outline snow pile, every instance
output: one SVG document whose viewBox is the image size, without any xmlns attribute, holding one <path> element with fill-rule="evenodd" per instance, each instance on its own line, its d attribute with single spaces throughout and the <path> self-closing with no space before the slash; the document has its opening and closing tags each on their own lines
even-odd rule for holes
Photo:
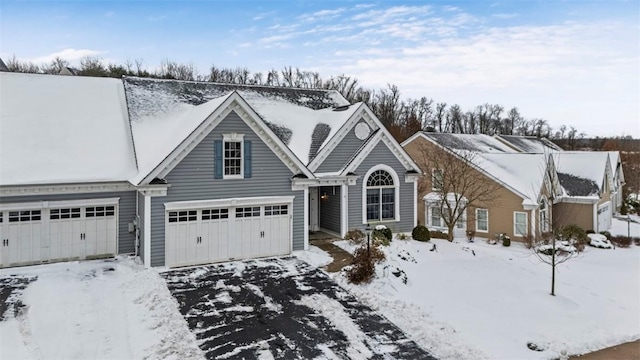
<svg viewBox="0 0 640 360">
<path fill-rule="evenodd" d="M 325 252 L 320 249 L 316 246 L 310 245 L 308 251 L 304 251 L 300 250 L 292 253 L 294 256 L 308 263 L 315 267 L 320 268 L 329 264 L 333 261 L 333 258 Z"/>
<path fill-rule="evenodd" d="M 379 311 L 402 329 L 415 341 L 440 359 L 470 359 L 485 358 L 508 359 L 549 359 L 561 357 L 567 354 L 581 354 L 640 338 L 640 261 L 640 246 L 608 252 L 588 247 L 578 256 L 558 266 L 556 270 L 556 296 L 549 295 L 551 274 L 551 268 L 540 261 L 532 251 L 515 242 L 509 248 L 492 246 L 482 242 L 469 243 L 464 239 L 457 239 L 452 243 L 445 240 L 433 239 L 428 243 L 409 241 L 394 241 L 385 250 L 388 260 L 377 267 L 377 277 L 372 283 L 362 286 L 349 285 L 342 274 L 333 275 L 334 279 L 366 304 Z M 539 351 L 529 350 L 528 343 L 535 344 Z M 336 242 L 340 246 L 345 248 L 348 242 Z M 429 251 L 436 245 L 437 250 Z"/>
<path fill-rule="evenodd" d="M 604 235 L 600 234 L 587 234 L 590 240 L 590 246 L 606 249 L 611 249 L 614 247 L 613 246 L 609 240 Z"/>
<path fill-rule="evenodd" d="M 0 358 L 7 359 L 19 358 L 106 359 L 200 359 L 204 357 L 197 345 L 194 335 L 190 332 L 166 286 L 155 270 L 146 270 L 131 260 L 120 258 L 116 260 L 63 263 L 16 269 L 5 269 L 0 271 L 0 275 L 5 277 L 8 273 L 39 277 L 23 291 L 24 310 L 22 315 L 0 322 Z"/>
</svg>

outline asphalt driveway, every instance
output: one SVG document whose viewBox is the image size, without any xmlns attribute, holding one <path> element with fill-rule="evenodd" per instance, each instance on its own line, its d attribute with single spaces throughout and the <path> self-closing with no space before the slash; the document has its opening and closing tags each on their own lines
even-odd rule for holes
<svg viewBox="0 0 640 360">
<path fill-rule="evenodd" d="M 205 352 L 208 359 L 239 358 L 311 359 L 316 358 L 365 359 L 434 359 L 429 354 L 408 338 L 403 332 L 381 315 L 364 305 L 333 281 L 323 272 L 294 257 L 281 258 L 229 263 L 170 271 L 162 274 L 172 294 L 179 302 L 181 312 L 198 339 L 200 348 Z"/>
</svg>

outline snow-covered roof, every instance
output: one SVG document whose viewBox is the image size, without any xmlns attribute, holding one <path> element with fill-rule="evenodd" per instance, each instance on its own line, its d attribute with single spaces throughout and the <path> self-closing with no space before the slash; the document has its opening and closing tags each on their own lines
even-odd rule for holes
<svg viewBox="0 0 640 360">
<path fill-rule="evenodd" d="M 482 153 L 512 153 L 517 151 L 492 136 L 481 134 L 459 134 L 445 133 L 423 132 L 423 135 L 444 147 L 453 150 L 461 150 Z"/>
<path fill-rule="evenodd" d="M 227 95 L 235 90 L 241 96 L 305 165 L 306 165 L 357 109 L 358 105 L 351 105 L 335 90 L 318 90 L 257 86 L 223 84 L 202 82 L 149 79 L 125 77 L 124 82 L 132 124 L 142 120 L 148 121 L 155 118 L 182 117 L 192 108 Z"/>
<path fill-rule="evenodd" d="M 564 151 L 554 154 L 554 160 L 558 174 L 566 174 L 560 177 L 562 187 L 568 196 L 583 196 L 598 195 L 593 190 L 594 183 L 599 190 L 603 183 L 605 174 L 610 170 L 609 166 L 609 156 L 608 152 L 579 151 Z M 582 179 L 580 182 L 575 178 Z M 588 187 L 587 183 L 592 183 Z M 590 190 L 591 193 L 587 194 Z"/>
<path fill-rule="evenodd" d="M 547 163 L 547 155 L 543 154 L 513 153 L 483 153 L 474 157 L 473 162 L 477 167 L 501 182 L 508 188 L 520 194 L 524 199 L 528 199 L 536 202 L 544 180 Z"/>
<path fill-rule="evenodd" d="M 562 148 L 561 148 L 547 139 L 530 136 L 502 135 L 496 135 L 496 138 L 515 148 L 517 151 L 527 153 L 542 153 L 556 151 L 562 151 Z"/>
<path fill-rule="evenodd" d="M 210 115 L 230 96 L 228 95 L 213 99 L 197 106 L 184 104 L 176 107 L 173 111 L 152 115 L 139 116 L 135 121 L 131 120 L 131 127 L 134 140 L 139 171 L 137 175 L 132 179 L 132 183 L 137 184 L 141 181 L 177 147 Z"/>
<path fill-rule="evenodd" d="M 576 151 L 565 151 L 554 154 L 554 161 L 558 172 L 572 175 L 581 178 L 590 180 L 595 182 L 600 186 L 604 180 L 604 176 L 608 169 L 609 163 L 608 152 Z"/>
<path fill-rule="evenodd" d="M 0 185 L 50 184 L 87 182 L 126 181 L 137 172 L 127 116 L 124 93 L 121 80 L 116 79 L 0 72 Z"/>
</svg>

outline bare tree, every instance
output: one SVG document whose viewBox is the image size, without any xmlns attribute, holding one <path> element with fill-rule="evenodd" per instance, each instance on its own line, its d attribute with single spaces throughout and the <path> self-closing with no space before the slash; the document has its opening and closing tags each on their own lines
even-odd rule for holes
<svg viewBox="0 0 640 360">
<path fill-rule="evenodd" d="M 577 256 L 584 247 L 585 239 L 576 239 L 576 233 L 569 231 L 569 226 L 560 225 L 566 223 L 560 218 L 563 214 L 552 214 L 552 216 L 546 215 L 540 218 L 541 229 L 538 230 L 538 233 L 531 237 L 530 245 L 533 253 L 542 263 L 548 264 L 551 268 L 551 290 L 550 295 L 555 296 L 556 272 L 557 266 Z M 544 187 L 543 194 L 546 194 L 546 199 L 539 204 L 540 210 L 546 214 L 550 214 L 549 210 L 558 197 L 562 195 L 561 186 L 555 172 L 555 167 L 549 154 L 545 154 L 546 157 L 544 173 Z"/>
<path fill-rule="evenodd" d="M 436 204 L 439 210 L 441 218 L 448 230 L 448 240 L 452 241 L 454 236 L 453 232 L 457 222 L 465 220 L 464 215 L 468 207 L 487 206 L 496 200 L 496 193 L 500 185 L 480 172 L 482 160 L 477 153 L 470 151 L 458 151 L 454 152 L 422 144 L 418 146 L 419 154 L 416 158 L 418 164 L 426 175 L 418 186 L 419 193 L 424 194 L 428 192 L 435 195 L 437 199 Z"/>
</svg>

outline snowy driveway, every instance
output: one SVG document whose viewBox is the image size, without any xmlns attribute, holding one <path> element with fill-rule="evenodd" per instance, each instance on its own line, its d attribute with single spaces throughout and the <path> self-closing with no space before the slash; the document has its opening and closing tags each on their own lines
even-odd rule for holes
<svg viewBox="0 0 640 360">
<path fill-rule="evenodd" d="M 190 328 L 195 334 L 201 348 L 209 359 L 240 358 L 289 359 L 293 358 L 408 359 L 434 359 L 408 338 L 404 333 L 382 316 L 364 305 L 334 282 L 324 273 L 297 258 L 283 258 L 247 261 L 170 271 L 162 274 L 171 292 L 178 301 L 180 309 Z"/>
</svg>

